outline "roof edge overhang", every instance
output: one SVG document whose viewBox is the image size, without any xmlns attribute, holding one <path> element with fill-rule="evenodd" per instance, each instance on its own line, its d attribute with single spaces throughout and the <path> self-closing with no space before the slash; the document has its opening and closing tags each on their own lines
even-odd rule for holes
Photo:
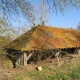
<svg viewBox="0 0 80 80">
<path fill-rule="evenodd" d="M 20 50 L 8 48 L 4 48 L 7 50 L 19 51 L 24 52 L 36 51 L 40 51 L 49 50 L 54 50 L 67 49 L 76 48 L 80 48 L 80 46 L 76 46 L 78 47 L 71 47 L 63 48 L 59 48 L 47 49 L 40 49 L 28 50 Z"/>
</svg>

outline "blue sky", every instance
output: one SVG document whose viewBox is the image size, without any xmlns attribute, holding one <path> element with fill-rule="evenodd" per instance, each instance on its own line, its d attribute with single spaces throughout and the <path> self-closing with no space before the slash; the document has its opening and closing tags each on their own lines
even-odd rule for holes
<svg viewBox="0 0 80 80">
<path fill-rule="evenodd" d="M 48 25 L 59 27 L 66 28 L 72 28 L 76 29 L 80 21 L 80 9 L 76 10 L 78 9 L 72 8 L 70 9 L 69 9 L 65 11 L 64 12 L 64 16 L 60 13 L 57 14 L 57 15 L 53 13 L 51 14 L 51 18 L 49 20 L 47 24 Z"/>
<path fill-rule="evenodd" d="M 50 13 L 48 23 L 47 21 L 46 25 L 51 26 L 59 27 L 64 28 L 72 28 L 76 29 L 80 21 L 80 9 L 77 9 L 73 7 L 71 7 L 65 11 L 64 12 L 63 14 L 65 15 L 63 16 L 59 11 L 56 16 L 56 13 Z M 36 3 L 38 7 L 38 0 L 28 0 L 30 1 L 36 5 Z"/>
<path fill-rule="evenodd" d="M 57 14 L 53 12 L 49 14 L 48 22 L 46 22 L 46 25 L 49 26 L 53 26 L 63 28 L 71 28 L 76 29 L 80 21 L 80 9 L 77 9 L 72 7 L 70 8 L 65 11 L 64 11 L 63 15 L 64 13 L 64 17 L 59 11 Z M 21 25 L 19 27 L 23 26 L 27 23 L 24 19 L 23 21 L 21 17 L 21 22 L 17 23 L 19 22 L 17 22 L 13 25 L 16 26 L 16 29 L 19 24 Z M 35 7 L 39 6 L 38 3 L 39 0 L 27 0 L 30 1 L 34 4 L 37 6 Z M 30 28 L 28 27 L 27 27 L 28 29 Z"/>
<path fill-rule="evenodd" d="M 57 13 L 57 16 L 56 13 L 50 13 L 49 15 L 48 22 L 46 22 L 47 27 L 48 26 L 52 26 L 64 28 L 72 28 L 76 29 L 80 21 L 80 9 L 76 10 L 78 9 L 73 8 L 71 9 L 70 9 L 66 11 L 64 11 L 64 17 L 61 13 Z M 25 20 L 21 20 L 21 22 L 20 22 L 22 25 L 18 27 L 25 26 L 23 25 L 27 22 Z M 15 24 L 14 25 L 14 26 L 18 26 L 18 23 L 17 23 Z M 22 19 L 22 18 L 21 17 L 21 19 Z"/>
</svg>

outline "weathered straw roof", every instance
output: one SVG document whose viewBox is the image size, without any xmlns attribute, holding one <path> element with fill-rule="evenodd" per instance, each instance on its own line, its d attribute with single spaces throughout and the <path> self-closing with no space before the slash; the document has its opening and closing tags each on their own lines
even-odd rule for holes
<svg viewBox="0 0 80 80">
<path fill-rule="evenodd" d="M 33 50 L 48 49 L 52 49 L 63 48 L 67 48 L 80 47 L 80 32 L 77 31 L 73 29 L 66 29 L 53 27 L 39 26 L 38 26 L 34 28 L 24 34 L 18 38 L 14 40 L 5 47 L 11 49 L 26 51 L 29 50 Z"/>
</svg>

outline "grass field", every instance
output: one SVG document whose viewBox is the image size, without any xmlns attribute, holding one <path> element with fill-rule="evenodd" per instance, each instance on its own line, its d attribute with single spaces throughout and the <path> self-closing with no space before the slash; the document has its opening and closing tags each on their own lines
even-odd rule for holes
<svg viewBox="0 0 80 80">
<path fill-rule="evenodd" d="M 69 61 L 64 61 L 64 63 L 60 66 L 57 64 L 49 63 L 45 62 L 40 65 L 40 67 L 41 65 L 43 70 L 41 71 L 36 70 L 37 65 L 33 63 L 34 64 L 29 64 L 29 65 L 22 67 L 24 66 L 21 66 L 17 68 L 13 68 L 12 62 L 7 58 L 6 57 L 2 55 L 1 57 L 0 55 L 0 80 L 80 80 L 80 58 L 78 59 L 73 59 Z"/>
</svg>

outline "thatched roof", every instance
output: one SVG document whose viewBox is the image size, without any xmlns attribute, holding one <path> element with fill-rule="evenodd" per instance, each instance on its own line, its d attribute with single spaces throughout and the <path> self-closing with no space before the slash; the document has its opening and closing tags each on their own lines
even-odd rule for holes
<svg viewBox="0 0 80 80">
<path fill-rule="evenodd" d="M 14 40 L 5 47 L 11 49 L 26 51 L 29 50 L 35 50 L 46 49 L 50 49 L 65 48 L 69 48 L 80 47 L 80 32 L 77 31 L 72 29 L 66 29 L 53 27 L 39 26 L 36 27 L 27 32 L 21 36 Z"/>
</svg>

